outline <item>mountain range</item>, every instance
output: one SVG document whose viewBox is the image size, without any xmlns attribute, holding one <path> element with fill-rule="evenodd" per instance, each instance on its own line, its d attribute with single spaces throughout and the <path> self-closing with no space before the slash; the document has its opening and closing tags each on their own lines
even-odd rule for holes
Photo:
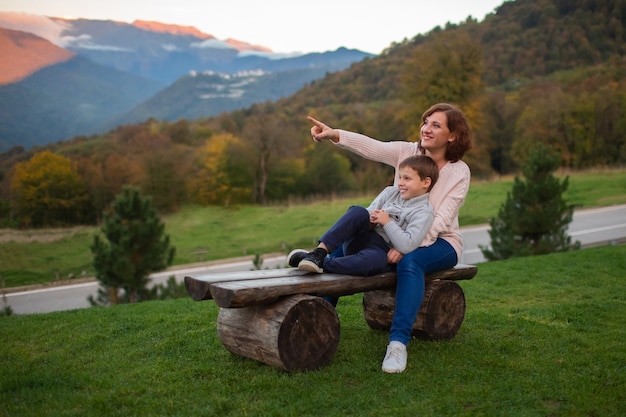
<svg viewBox="0 0 626 417">
<path fill-rule="evenodd" d="M 297 55 L 278 54 L 265 47 L 234 39 L 220 40 L 191 27 L 163 24 L 158 22 L 136 21 L 131 24 L 112 21 L 80 19 L 75 20 L 0 11 L 0 98 L 0 152 L 17 145 L 27 148 L 67 139 L 75 136 L 97 134 L 114 128 L 119 124 L 139 122 L 151 118 L 174 121 L 183 118 L 209 117 L 224 112 L 247 107 L 257 102 L 272 101 L 290 95 L 308 83 L 329 73 L 342 70 L 372 55 L 361 51 L 340 48 L 335 51 Z"/>
</svg>

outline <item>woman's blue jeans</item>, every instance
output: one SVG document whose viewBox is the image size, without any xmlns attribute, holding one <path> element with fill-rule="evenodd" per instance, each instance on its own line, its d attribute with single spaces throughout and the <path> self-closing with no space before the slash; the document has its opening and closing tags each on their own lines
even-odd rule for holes
<svg viewBox="0 0 626 417">
<path fill-rule="evenodd" d="M 399 341 L 407 346 L 411 338 L 412 329 L 423 300 L 425 288 L 425 274 L 452 268 L 457 264 L 458 258 L 455 249 L 445 240 L 439 238 L 431 246 L 419 248 L 405 255 L 397 265 L 396 270 L 397 279 L 395 308 L 390 331 L 389 341 Z M 335 307 L 337 304 L 339 297 L 324 296 L 324 298 Z M 342 256 L 342 247 L 330 256 Z"/>
<path fill-rule="evenodd" d="M 432 272 L 453 268 L 458 263 L 458 257 L 453 247 L 445 240 L 438 238 L 435 243 L 427 247 L 421 247 L 403 256 L 396 268 L 397 280 L 395 308 L 390 331 L 389 341 L 397 341 L 407 345 L 411 338 L 412 329 L 424 297 L 425 285 L 425 275 Z"/>
</svg>

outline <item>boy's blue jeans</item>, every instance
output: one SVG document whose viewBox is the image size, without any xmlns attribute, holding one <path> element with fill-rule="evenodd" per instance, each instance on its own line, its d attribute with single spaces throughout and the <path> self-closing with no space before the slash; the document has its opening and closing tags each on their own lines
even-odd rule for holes
<svg viewBox="0 0 626 417">
<path fill-rule="evenodd" d="M 366 208 L 358 206 L 350 206 L 346 212 L 320 239 L 328 248 L 331 255 L 325 259 L 323 268 L 325 272 L 354 275 L 368 276 L 390 271 L 393 267 L 387 262 L 388 243 L 371 226 L 369 219 L 369 213 Z"/>
</svg>

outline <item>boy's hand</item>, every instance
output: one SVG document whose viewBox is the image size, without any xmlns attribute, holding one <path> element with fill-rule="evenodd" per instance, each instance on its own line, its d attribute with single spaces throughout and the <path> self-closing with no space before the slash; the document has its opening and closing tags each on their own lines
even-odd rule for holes
<svg viewBox="0 0 626 417">
<path fill-rule="evenodd" d="M 388 223 L 390 220 L 389 214 L 386 211 L 382 210 L 376 210 L 371 213 L 370 214 L 370 222 L 376 224 L 384 225 Z"/>
</svg>

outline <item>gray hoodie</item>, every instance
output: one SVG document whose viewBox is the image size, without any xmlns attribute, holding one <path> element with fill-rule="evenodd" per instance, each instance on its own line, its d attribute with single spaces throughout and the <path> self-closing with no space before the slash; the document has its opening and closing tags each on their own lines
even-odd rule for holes
<svg viewBox="0 0 626 417">
<path fill-rule="evenodd" d="M 379 234 L 394 248 L 400 252 L 406 254 L 418 248 L 424 239 L 434 220 L 434 213 L 428 199 L 429 195 L 428 193 L 406 200 L 401 197 L 398 186 L 388 186 L 374 199 L 367 209 L 370 213 L 376 210 L 385 210 L 389 215 L 392 221 L 388 222 L 385 226 L 377 225 L 375 230 Z"/>
</svg>

